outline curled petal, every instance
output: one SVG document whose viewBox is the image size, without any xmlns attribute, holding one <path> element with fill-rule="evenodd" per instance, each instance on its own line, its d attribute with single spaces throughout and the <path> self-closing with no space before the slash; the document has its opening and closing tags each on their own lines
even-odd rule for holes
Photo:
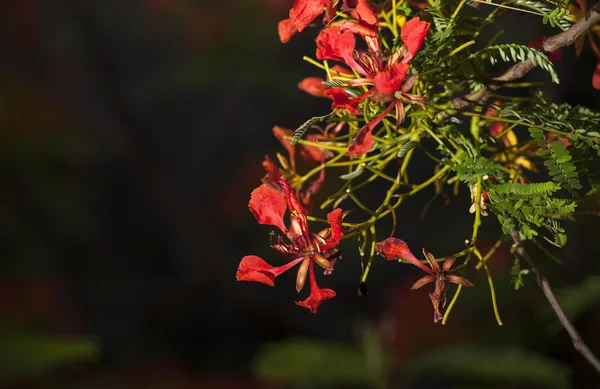
<svg viewBox="0 0 600 389">
<path fill-rule="evenodd" d="M 379 27 L 379 22 L 376 11 L 368 2 L 367 0 L 358 0 L 358 4 L 356 8 L 356 12 L 359 23 L 365 25 L 373 27 Z"/>
<path fill-rule="evenodd" d="M 295 25 L 291 19 L 287 19 L 280 21 L 278 24 L 278 31 L 279 37 L 281 42 L 284 43 L 288 42 L 291 38 L 297 31 L 296 25 Z"/>
<path fill-rule="evenodd" d="M 320 289 L 316 282 L 314 271 L 314 266 L 312 260 L 310 263 L 310 273 L 311 291 L 309 297 L 305 300 L 296 302 L 297 305 L 307 308 L 312 312 L 310 313 L 316 313 L 318 308 L 323 301 L 330 299 L 336 296 L 335 290 L 327 289 Z"/>
<path fill-rule="evenodd" d="M 274 126 L 272 131 L 274 135 L 288 152 L 289 153 L 292 169 L 295 170 L 295 147 L 291 145 L 290 141 L 284 137 L 291 136 L 293 132 L 292 130 L 283 128 L 278 126 Z"/>
<path fill-rule="evenodd" d="M 300 32 L 322 13 L 323 13 L 325 4 L 329 4 L 331 0 L 296 0 L 292 8 L 289 13 L 290 19 L 294 24 L 299 32 Z"/>
<path fill-rule="evenodd" d="M 354 36 L 351 32 L 341 32 L 340 27 L 334 26 L 323 29 L 316 40 L 317 48 L 316 55 L 318 59 L 323 60 L 328 59 L 343 62 L 363 75 L 366 74 L 363 68 L 354 59 L 353 54 L 356 42 Z"/>
<path fill-rule="evenodd" d="M 279 180 L 281 176 L 279 170 L 276 165 L 268 155 L 266 155 L 264 160 L 262 164 L 267 174 L 262 178 L 262 183 L 267 185 L 273 189 L 281 191 L 281 187 L 279 183 Z"/>
<path fill-rule="evenodd" d="M 438 273 L 440 271 L 440 267 L 434 256 L 430 253 L 423 249 L 423 253 L 425 257 L 430 265 L 431 269 L 436 273 Z"/>
<path fill-rule="evenodd" d="M 286 199 L 283 193 L 264 184 L 252 192 L 249 204 L 249 209 L 254 215 L 259 224 L 264 224 L 277 226 L 282 232 L 287 233 L 287 229 L 285 226 L 283 219 L 286 209 Z"/>
<path fill-rule="evenodd" d="M 471 282 L 464 278 L 459 276 L 453 275 L 447 275 L 448 282 L 449 281 L 453 283 L 459 284 L 466 287 L 472 287 L 475 285 L 471 283 Z"/>
<path fill-rule="evenodd" d="M 385 94 L 390 94 L 396 92 L 400 87 L 404 79 L 409 68 L 409 65 L 402 63 L 395 63 L 383 71 L 378 73 L 374 78 L 376 87 L 379 92 Z"/>
<path fill-rule="evenodd" d="M 361 129 L 353 141 L 353 142 L 348 148 L 346 155 L 351 156 L 361 156 L 371 150 L 374 144 L 374 141 L 371 134 L 373 130 L 383 119 L 391 110 L 394 106 L 394 104 L 389 104 L 382 114 L 370 122 Z"/>
<path fill-rule="evenodd" d="M 300 292 L 304 285 L 306 280 L 310 263 L 310 257 L 305 257 L 300 266 L 298 270 L 296 281 L 296 288 L 297 292 Z"/>
<path fill-rule="evenodd" d="M 435 276 L 431 275 L 427 275 L 418 280 L 411 288 L 412 290 L 421 288 L 423 286 L 431 282 L 433 282 L 436 280 Z"/>
<path fill-rule="evenodd" d="M 330 261 L 320 254 L 317 253 L 313 255 L 313 259 L 318 265 L 327 270 L 332 270 L 333 266 Z"/>
<path fill-rule="evenodd" d="M 322 251 L 336 247 L 339 243 L 343 237 L 342 222 L 343 217 L 341 208 L 336 208 L 336 209 L 328 213 L 327 218 L 331 226 L 331 236 L 329 237 L 324 245 L 320 247 L 321 252 Z"/>
<path fill-rule="evenodd" d="M 242 258 L 237 271 L 236 276 L 237 281 L 250 281 L 259 282 L 270 286 L 274 286 L 274 279 L 281 274 L 297 264 L 302 258 L 294 260 L 285 265 L 277 267 L 273 267 L 257 256 L 249 255 Z"/>
<path fill-rule="evenodd" d="M 443 317 L 443 316 L 440 309 L 440 297 L 434 293 L 430 293 L 429 296 L 433 306 L 434 312 L 433 320 L 435 324 L 436 323 L 444 318 Z"/>
<path fill-rule="evenodd" d="M 444 262 L 442 269 L 445 271 L 449 271 L 452 266 L 456 260 L 456 257 L 448 257 Z"/>
<path fill-rule="evenodd" d="M 324 97 L 326 88 L 322 83 L 323 79 L 319 77 L 306 77 L 302 81 L 298 83 L 298 88 L 303 91 L 317 97 Z"/>
<path fill-rule="evenodd" d="M 409 20 L 401 29 L 401 37 L 407 48 L 407 53 L 402 62 L 406 63 L 410 61 L 418 51 L 428 32 L 431 23 L 419 20 L 418 16 Z"/>
<path fill-rule="evenodd" d="M 371 94 L 368 92 L 356 98 L 350 98 L 346 91 L 342 88 L 338 87 L 334 87 L 329 89 L 325 91 L 325 95 L 329 97 L 333 100 L 332 109 L 346 109 L 351 113 L 359 116 L 360 112 L 357 108 L 358 104 Z"/>
<path fill-rule="evenodd" d="M 399 260 L 403 259 L 406 260 L 430 274 L 433 274 L 432 270 L 423 264 L 413 255 L 408 246 L 403 240 L 394 237 L 390 237 L 383 241 L 376 243 L 376 252 L 387 260 Z"/>
</svg>

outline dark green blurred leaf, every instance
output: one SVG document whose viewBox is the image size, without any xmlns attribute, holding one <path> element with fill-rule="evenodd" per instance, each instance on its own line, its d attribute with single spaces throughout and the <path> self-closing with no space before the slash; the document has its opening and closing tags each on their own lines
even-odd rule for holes
<svg viewBox="0 0 600 389">
<path fill-rule="evenodd" d="M 440 348 L 414 359 L 408 370 L 408 375 L 412 381 L 432 375 L 442 375 L 453 381 L 469 383 L 476 383 L 481 387 L 489 386 L 498 387 L 513 387 L 517 385 L 521 387 L 551 388 L 562 389 L 570 387 L 569 378 L 570 371 L 567 367 L 535 353 L 530 353 L 522 350 L 505 348 L 497 349 L 467 345 L 454 345 Z"/>
<path fill-rule="evenodd" d="M 600 276 L 592 276 L 587 278 L 582 282 L 576 285 L 555 290 L 555 295 L 566 315 L 571 321 L 575 321 L 583 314 L 600 304 Z M 549 334 L 554 335 L 561 331 L 562 327 L 555 315 L 551 307 L 546 303 L 540 310 L 540 316 L 544 319 L 553 321 L 546 327 Z"/>
<path fill-rule="evenodd" d="M 253 362 L 252 367 L 255 374 L 261 377 L 278 381 L 308 386 L 346 385 L 359 386 L 371 386 L 373 382 L 363 354 L 359 350 L 341 343 L 304 339 L 292 339 L 284 342 L 270 344 L 264 347 Z"/>
<path fill-rule="evenodd" d="M 62 365 L 93 359 L 98 353 L 98 348 L 93 342 L 85 338 L 51 336 L 18 333 L 14 334 L 0 334 L 0 382 L 11 378 L 35 374 L 40 374 Z"/>
</svg>

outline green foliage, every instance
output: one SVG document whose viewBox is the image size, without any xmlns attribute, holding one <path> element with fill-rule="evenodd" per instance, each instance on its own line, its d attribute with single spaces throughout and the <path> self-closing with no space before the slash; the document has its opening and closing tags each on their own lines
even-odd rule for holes
<svg viewBox="0 0 600 389">
<path fill-rule="evenodd" d="M 530 387 L 554 389 L 562 389 L 569 388 L 569 376 L 571 371 L 566 367 L 540 355 L 517 349 L 502 348 L 498 349 L 468 345 L 453 345 L 436 349 L 415 359 L 408 368 L 408 375 L 415 381 L 418 377 L 430 375 L 433 371 L 437 375 L 455 381 L 476 383 L 480 388 L 482 382 L 487 383 L 486 387 Z"/>
<path fill-rule="evenodd" d="M 567 239 L 566 234 L 554 218 L 571 214 L 577 206 L 575 202 L 567 199 L 555 198 L 551 195 L 561 189 L 560 185 L 554 182 L 522 184 L 517 183 L 491 184 L 486 186 L 490 200 L 490 209 L 498 218 L 503 228 L 504 233 L 509 234 L 511 228 L 518 227 L 527 240 L 538 235 L 538 228 L 543 227 L 553 234 L 553 242 L 560 247 L 565 246 Z"/>
<path fill-rule="evenodd" d="M 90 340 L 83 338 L 50 336 L 19 333 L 5 334 L 0 336 L 0 348 L 2 355 L 0 363 L 0 382 L 15 378 L 45 373 L 62 365 L 90 360 L 97 356 L 98 352 L 97 346 Z"/>
<path fill-rule="evenodd" d="M 314 125 L 326 119 L 328 115 L 323 116 L 319 116 L 313 117 L 305 122 L 293 132 L 291 141 L 289 142 L 292 146 L 297 144 L 297 143 L 308 130 Z"/>
<path fill-rule="evenodd" d="M 511 269 L 511 282 L 514 286 L 514 289 L 517 290 L 525 285 L 523 278 L 523 276 L 529 274 L 529 269 L 521 269 L 520 264 L 520 259 L 515 255 L 515 260 Z"/>
<path fill-rule="evenodd" d="M 553 82 L 559 84 L 559 79 L 553 64 L 544 53 L 524 45 L 514 44 L 502 44 L 487 47 L 474 54 L 474 56 L 482 56 L 486 53 L 491 63 L 494 64 L 498 61 L 498 56 L 505 62 L 511 61 L 516 62 L 520 61 L 523 62 L 529 59 L 534 65 L 542 68 L 550 73 Z"/>
<path fill-rule="evenodd" d="M 467 183 L 468 185 L 472 185 L 479 177 L 490 176 L 502 177 L 502 173 L 500 165 L 482 156 L 475 158 L 471 157 L 464 153 L 460 163 L 456 164 L 453 168 L 456 172 L 460 180 Z"/>
<path fill-rule="evenodd" d="M 538 149 L 536 155 L 541 157 L 550 156 L 551 158 L 544 161 L 544 164 L 547 168 L 554 181 L 566 187 L 573 192 L 583 188 L 579 180 L 576 166 L 571 162 L 572 157 L 563 142 L 556 140 L 547 143 L 548 140 L 544 137 L 544 133 L 538 128 L 529 128 L 530 135 L 538 141 L 538 146 L 542 147 L 547 144 L 547 149 Z"/>
<path fill-rule="evenodd" d="M 398 158 L 402 158 L 411 150 L 417 145 L 417 143 L 412 141 L 409 141 L 402 146 L 398 152 L 397 155 Z"/>
<path fill-rule="evenodd" d="M 335 385 L 372 386 L 374 381 L 372 376 L 364 353 L 359 350 L 344 344 L 331 342 L 306 339 L 292 339 L 287 341 L 265 345 L 253 362 L 251 368 L 258 376 L 286 383 L 309 387 Z"/>
<path fill-rule="evenodd" d="M 536 11 L 542 15 L 542 22 L 545 24 L 549 24 L 554 27 L 558 27 L 564 30 L 568 29 L 572 25 L 571 16 L 567 8 L 563 6 L 559 6 L 554 9 L 549 8 L 546 4 L 538 1 L 526 0 L 513 0 L 503 3 L 505 4 L 516 5 L 522 8 Z"/>
</svg>

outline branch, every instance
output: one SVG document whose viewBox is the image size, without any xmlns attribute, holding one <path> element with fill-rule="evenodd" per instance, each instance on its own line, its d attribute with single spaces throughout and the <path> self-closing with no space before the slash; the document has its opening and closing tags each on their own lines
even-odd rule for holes
<svg viewBox="0 0 600 389">
<path fill-rule="evenodd" d="M 526 75 L 534 66 L 531 60 L 527 59 L 512 66 L 502 74 L 490 80 L 494 83 L 475 91 L 471 92 L 465 96 L 456 98 L 450 101 L 450 105 L 455 109 L 462 109 L 472 104 L 483 104 L 488 100 L 491 93 L 501 87 L 502 83 L 518 79 Z M 600 7 L 600 2 L 589 11 L 585 18 L 580 19 L 567 30 L 551 37 L 544 42 L 542 46 L 542 51 L 548 54 L 573 43 L 589 29 L 600 20 L 600 14 L 597 9 Z M 446 111 L 438 113 L 437 118 L 440 122 L 446 119 L 450 116 Z"/>
<path fill-rule="evenodd" d="M 522 245 L 519 235 L 516 229 L 511 229 L 511 235 L 516 247 L 517 254 L 526 260 L 535 276 L 538 284 L 541 288 L 546 298 L 552 307 L 560 322 L 569 335 L 575 348 L 595 369 L 600 374 L 600 361 L 595 355 L 587 346 L 576 329 L 566 316 L 562 308 L 556 298 L 546 278 L 542 276 L 540 272 Z"/>
</svg>

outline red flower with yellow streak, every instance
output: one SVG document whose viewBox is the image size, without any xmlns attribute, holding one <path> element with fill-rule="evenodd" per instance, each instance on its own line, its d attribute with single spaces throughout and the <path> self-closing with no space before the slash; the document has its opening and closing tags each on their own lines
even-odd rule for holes
<svg viewBox="0 0 600 389">
<path fill-rule="evenodd" d="M 342 225 L 342 210 L 338 208 L 330 212 L 327 216 L 330 226 L 317 234 L 309 232 L 306 212 L 291 189 L 290 185 L 285 178 L 281 177 L 279 181 L 282 192 L 263 184 L 252 192 L 249 207 L 259 224 L 265 224 L 277 226 L 281 230 L 285 237 L 271 234 L 271 247 L 278 251 L 290 261 L 286 265 L 275 267 L 270 265 L 258 256 L 252 255 L 245 256 L 240 263 L 236 275 L 237 281 L 255 281 L 274 287 L 274 278 L 300 263 L 296 280 L 296 290 L 300 293 L 308 276 L 311 290 L 309 297 L 303 301 L 296 302 L 297 305 L 310 309 L 315 314 L 319 306 L 323 301 L 334 297 L 336 293 L 332 290 L 319 288 L 316 281 L 314 266 L 315 263 L 327 270 L 332 270 L 339 253 L 337 246 L 343 236 Z M 290 212 L 290 228 L 286 227 L 283 219 L 287 208 Z"/>
</svg>

